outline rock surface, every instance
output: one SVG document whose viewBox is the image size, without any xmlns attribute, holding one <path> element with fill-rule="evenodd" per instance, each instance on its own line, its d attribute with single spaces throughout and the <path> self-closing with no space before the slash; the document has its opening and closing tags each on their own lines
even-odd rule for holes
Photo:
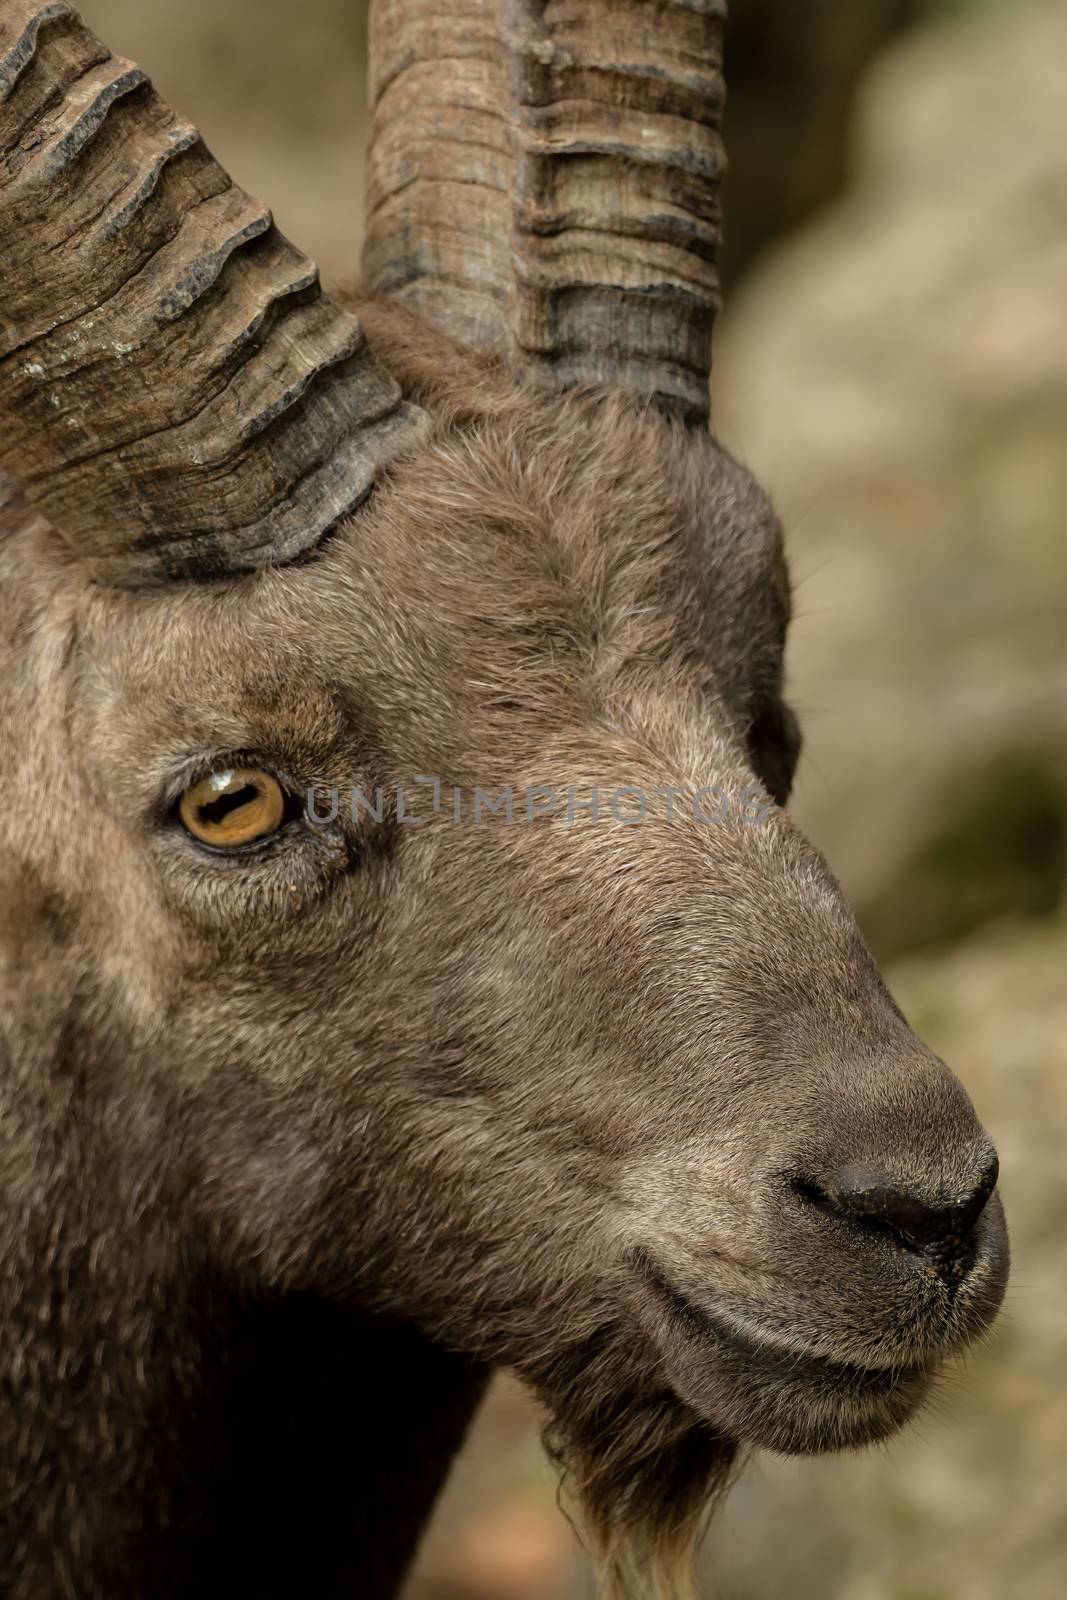
<svg viewBox="0 0 1067 1600">
<path fill-rule="evenodd" d="M 723 322 L 717 357 L 715 417 L 719 433 L 769 487 L 785 520 L 798 592 L 790 659 L 792 695 L 807 735 L 793 811 L 824 848 L 884 952 L 962 932 L 942 903 L 892 908 L 894 883 L 942 873 L 937 843 L 984 814 L 984 869 L 1001 873 L 996 903 L 1031 910 L 1034 876 L 1057 878 L 1035 909 L 1048 910 L 1067 871 L 1062 832 L 1067 800 L 1067 167 L 1067 105 L 1060 68 L 1067 50 L 1067 10 L 1047 0 L 928 29 L 889 52 L 872 75 L 862 107 L 853 189 L 841 204 L 748 280 Z M 958 884 L 950 870 L 935 887 L 951 898 Z"/>
</svg>

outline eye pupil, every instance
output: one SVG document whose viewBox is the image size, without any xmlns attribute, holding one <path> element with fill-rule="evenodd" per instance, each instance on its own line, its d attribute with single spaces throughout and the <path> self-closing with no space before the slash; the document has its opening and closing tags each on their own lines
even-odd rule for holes
<svg viewBox="0 0 1067 1600">
<path fill-rule="evenodd" d="M 256 801 L 261 792 L 256 785 L 249 783 L 238 789 L 222 793 L 217 799 L 207 801 L 198 807 L 198 816 L 202 823 L 221 823 L 235 811 Z"/>
<path fill-rule="evenodd" d="M 182 794 L 177 812 L 186 831 L 199 842 L 218 848 L 235 848 L 265 840 L 277 831 L 286 817 L 286 795 L 278 780 L 265 770 L 243 768 L 222 770 L 211 774 Z"/>
</svg>

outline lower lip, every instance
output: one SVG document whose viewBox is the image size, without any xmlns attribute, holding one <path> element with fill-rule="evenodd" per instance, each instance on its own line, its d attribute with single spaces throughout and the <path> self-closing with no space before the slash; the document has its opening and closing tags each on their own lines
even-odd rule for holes
<svg viewBox="0 0 1067 1600">
<path fill-rule="evenodd" d="M 930 1368 L 913 1363 L 889 1367 L 869 1368 L 819 1355 L 798 1353 L 744 1334 L 712 1312 L 692 1302 L 667 1281 L 647 1257 L 642 1256 L 637 1264 L 644 1280 L 669 1318 L 675 1334 L 705 1345 L 710 1339 L 750 1370 L 767 1379 L 824 1390 L 838 1398 L 846 1394 L 853 1398 L 885 1396 L 911 1381 L 927 1378 Z"/>
</svg>

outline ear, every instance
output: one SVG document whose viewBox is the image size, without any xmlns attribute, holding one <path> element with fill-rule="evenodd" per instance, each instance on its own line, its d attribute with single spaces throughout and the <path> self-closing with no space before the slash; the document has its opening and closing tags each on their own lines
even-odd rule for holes
<svg viewBox="0 0 1067 1600">
<path fill-rule="evenodd" d="M 796 715 L 778 696 L 760 708 L 749 727 L 748 748 L 754 770 L 779 806 L 785 806 L 791 792 L 802 746 L 802 737 Z"/>
</svg>

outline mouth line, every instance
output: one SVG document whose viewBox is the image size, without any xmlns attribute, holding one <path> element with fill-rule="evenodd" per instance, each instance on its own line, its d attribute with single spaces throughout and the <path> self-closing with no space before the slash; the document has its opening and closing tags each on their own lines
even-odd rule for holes
<svg viewBox="0 0 1067 1600">
<path fill-rule="evenodd" d="M 814 1353 L 790 1350 L 769 1340 L 756 1338 L 706 1307 L 693 1302 L 662 1274 L 645 1250 L 634 1250 L 631 1260 L 674 1326 L 688 1339 L 706 1343 L 709 1338 L 762 1377 L 788 1384 L 802 1383 L 839 1394 L 845 1391 L 870 1397 L 889 1393 L 909 1381 L 928 1378 L 932 1364 L 912 1361 L 884 1367 L 870 1367 Z"/>
</svg>

